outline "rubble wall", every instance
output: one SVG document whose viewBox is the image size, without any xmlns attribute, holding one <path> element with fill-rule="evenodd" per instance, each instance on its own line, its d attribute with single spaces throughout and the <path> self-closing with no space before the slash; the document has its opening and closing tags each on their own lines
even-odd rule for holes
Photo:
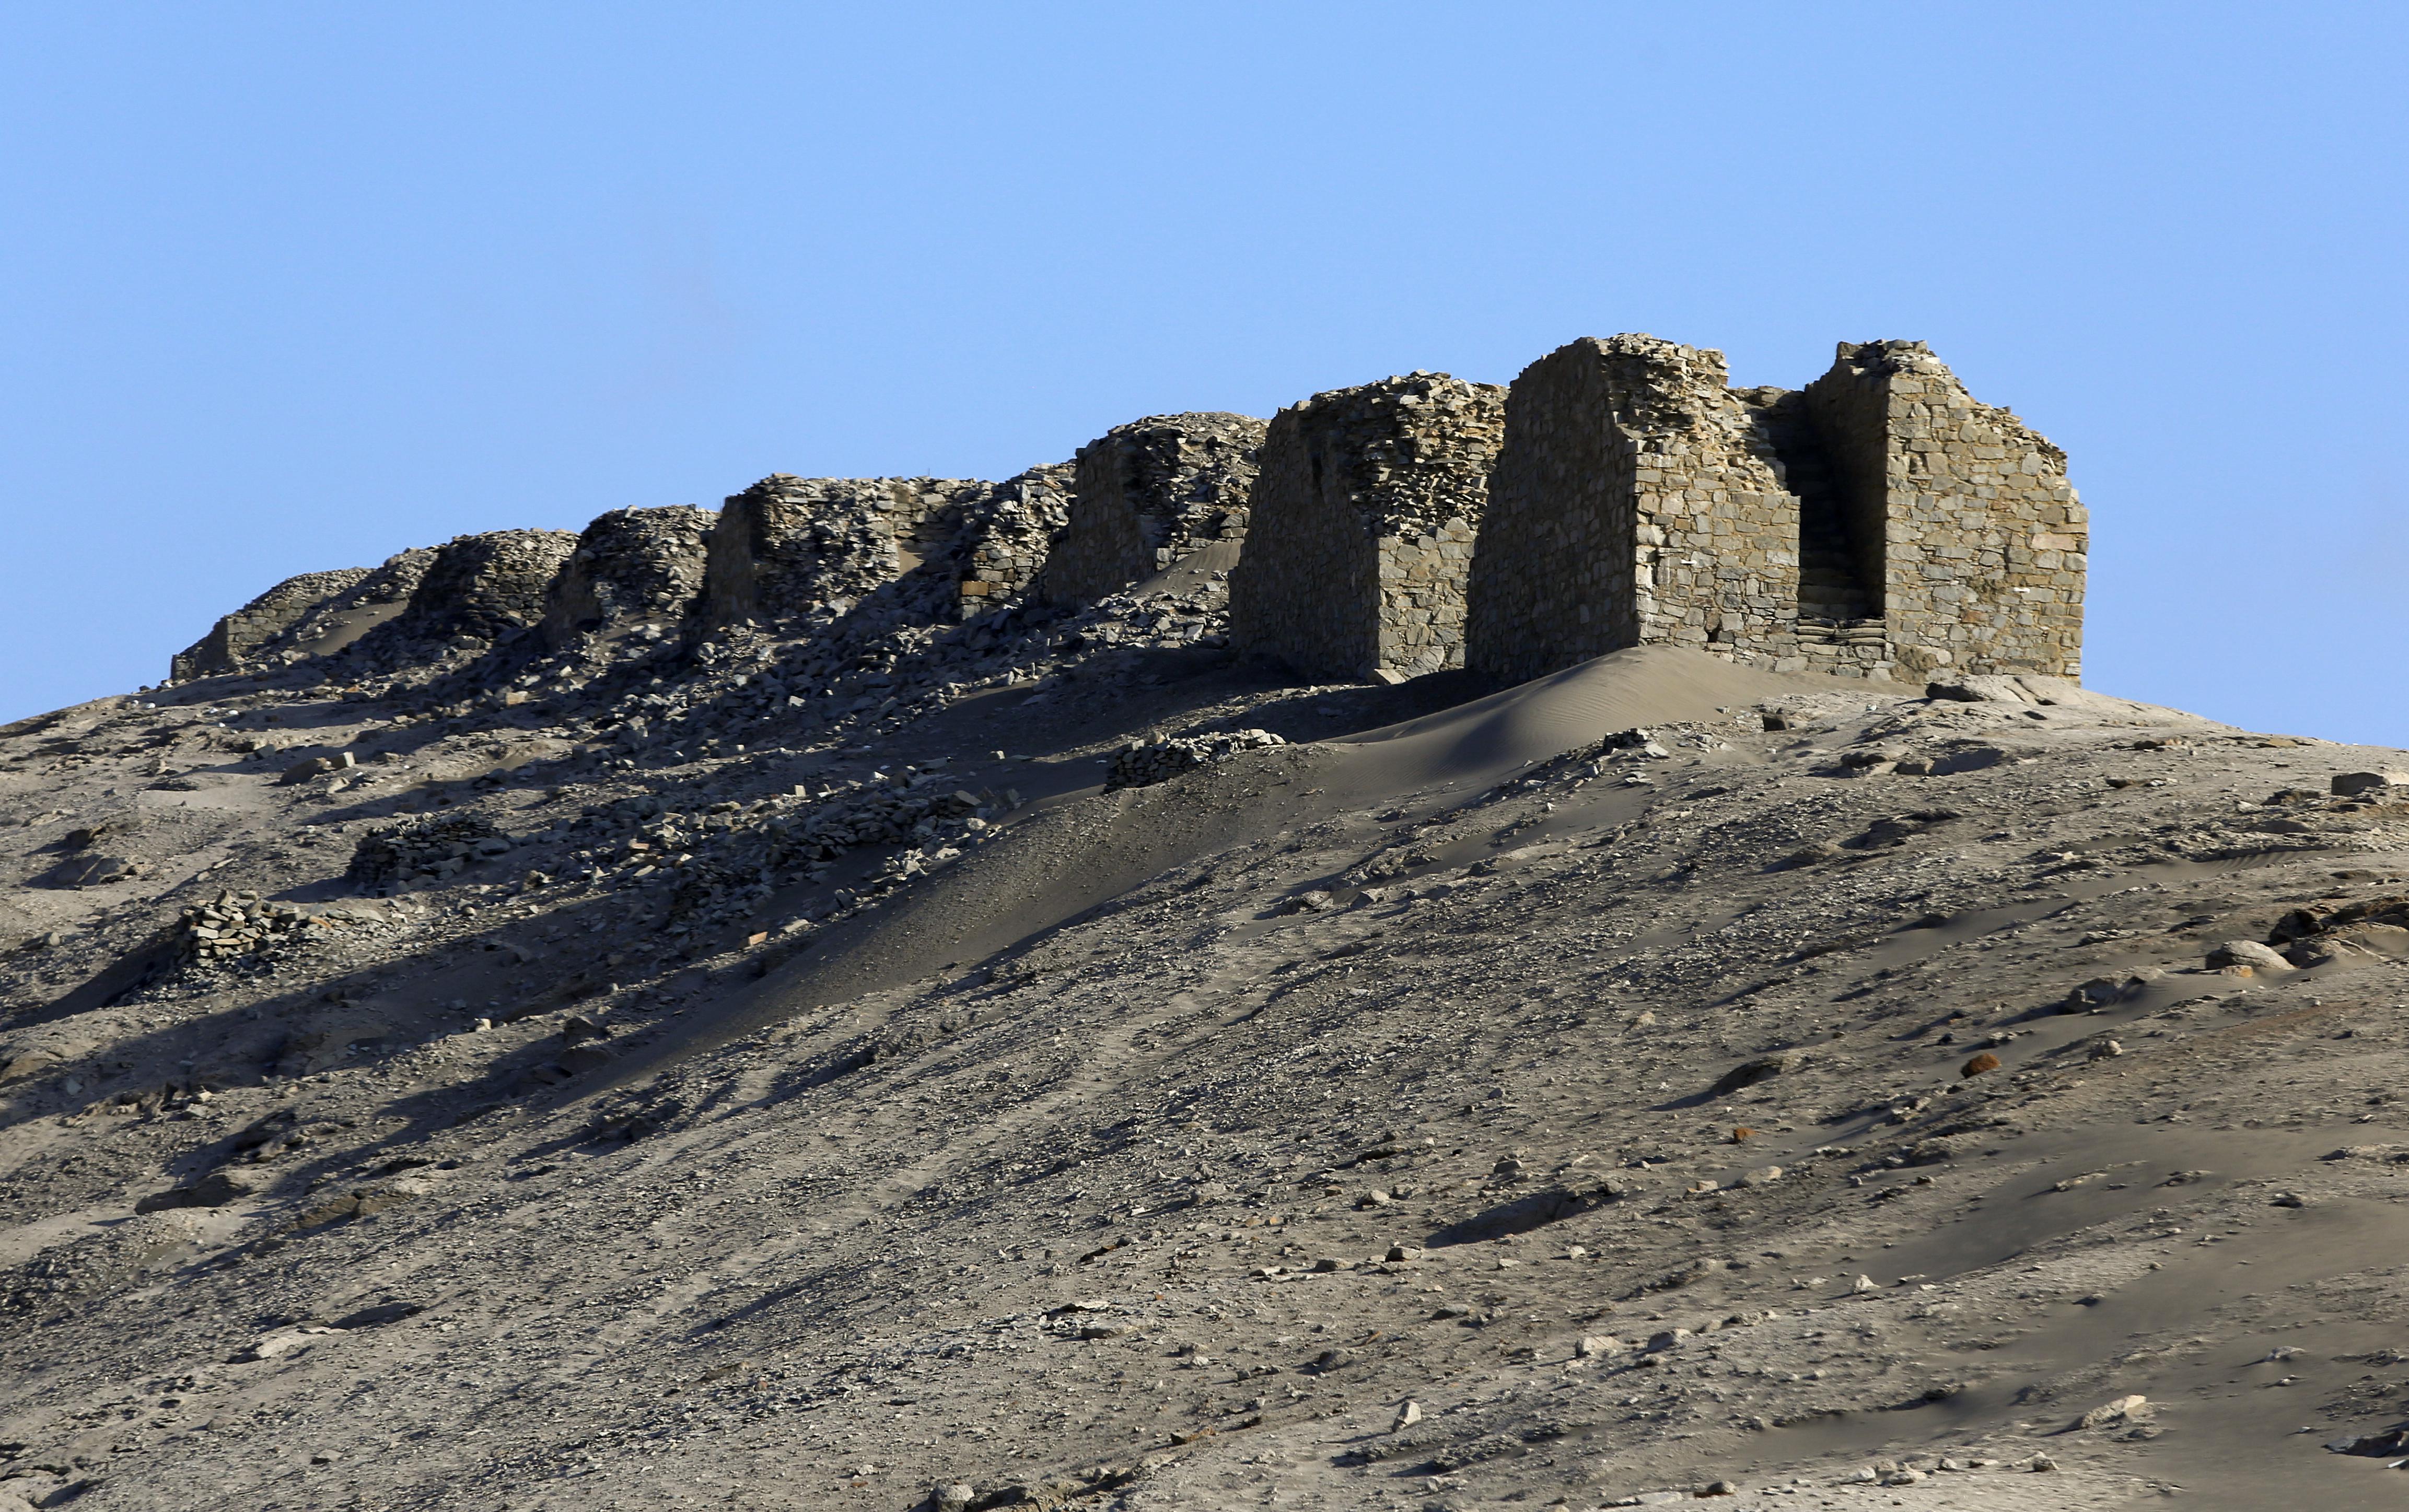
<svg viewBox="0 0 2409 1512">
<path fill-rule="evenodd" d="M 464 635 L 490 641 L 542 619 L 552 581 L 577 548 L 579 537 L 567 531 L 508 530 L 456 537 L 439 548 L 394 626 L 412 636 Z"/>
<path fill-rule="evenodd" d="M 281 581 L 237 611 L 219 619 L 208 634 L 171 659 L 169 677 L 172 682 L 244 670 L 260 647 L 318 608 L 371 575 L 371 569 L 357 568 L 301 574 Z"/>
<path fill-rule="evenodd" d="M 930 564 L 948 563 L 957 576 L 956 616 L 969 619 L 1031 594 L 1070 517 L 1075 464 L 1066 462 L 1030 468 L 929 518 L 921 526 L 920 540 Z"/>
<path fill-rule="evenodd" d="M 1940 667 L 1973 673 L 2033 672 L 2079 679 L 2088 517 L 2066 476 L 2066 454 L 2005 410 L 1982 404 L 1922 342 L 1893 340 L 1839 345 L 1834 367 L 1808 388 L 1810 404 L 1861 514 L 1881 511 L 1883 603 L 1892 661 L 1909 676 L 1923 677 Z"/>
<path fill-rule="evenodd" d="M 1233 413 L 1204 412 L 1148 417 L 1111 430 L 1076 454 L 1067 524 L 1044 571 L 1041 596 L 1053 603 L 1085 604 L 1151 576 L 1208 541 L 1244 540 L 1248 501 L 1266 426 L 1262 421 Z"/>
<path fill-rule="evenodd" d="M 1504 433 L 1506 389 L 1436 374 L 1419 373 L 1322 394 L 1279 412 L 1267 429 L 1249 501 L 1245 548 L 1231 579 L 1232 640 L 1238 648 L 1276 657 L 1308 674 L 1342 677 L 1413 675 L 1464 664 L 1464 589 L 1474 540 L 1487 501 L 1489 475 Z"/>
<path fill-rule="evenodd" d="M 1465 661 L 1476 670 L 1516 682 L 1530 679 L 1642 641 L 1681 644 L 1747 663 L 1793 668 L 1797 577 L 1797 501 L 1783 486 L 1774 451 L 1752 408 L 1727 387 L 1724 354 L 1638 334 L 1577 340 L 1531 365 L 1511 385 L 1505 435 L 1474 556 Z"/>
<path fill-rule="evenodd" d="M 751 619 L 776 623 L 839 600 L 853 600 L 895 578 L 920 560 L 913 546 L 924 522 L 981 495 L 994 485 L 974 481 L 925 478 L 812 479 L 775 473 L 726 500 L 709 537 L 700 616 L 708 627 Z"/>
<path fill-rule="evenodd" d="M 592 630 L 645 623 L 672 626 L 689 614 L 700 592 L 714 514 L 693 505 L 610 511 L 590 523 L 579 536 L 576 548 L 550 585 L 541 626 L 547 644 L 557 651 Z"/>
</svg>

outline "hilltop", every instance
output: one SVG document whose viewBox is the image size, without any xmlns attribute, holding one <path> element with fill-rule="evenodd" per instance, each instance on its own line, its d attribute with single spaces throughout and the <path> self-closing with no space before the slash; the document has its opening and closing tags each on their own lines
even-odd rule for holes
<svg viewBox="0 0 2409 1512">
<path fill-rule="evenodd" d="M 2031 616 L 2008 598 L 2073 569 L 2070 536 L 2001 567 L 1996 614 L 1906 596 L 1907 536 L 1868 555 L 1836 447 L 1797 439 L 1806 400 L 1718 388 L 1720 367 L 1622 337 L 1533 366 L 1543 395 L 1575 391 L 1568 362 L 1652 364 L 1690 407 L 1649 432 L 1714 457 L 1790 600 L 1708 570 L 1628 601 L 1622 646 L 1558 645 L 1533 631 L 1564 583 L 1483 589 L 1484 509 L 1529 511 L 1548 468 L 1518 446 L 1514 392 L 1415 374 L 1276 416 L 1153 416 L 1009 481 L 768 478 L 722 508 L 614 511 L 581 534 L 506 530 L 277 586 L 178 657 L 168 683 L 0 728 L 0 864 L 10 869 L 0 1081 L 0 1506 L 319 1508 L 1578 1506 L 2044 1508 L 2389 1505 L 2409 1444 L 2402 1216 L 2409 757 L 2238 728 L 2078 685 L 2079 583 Z M 1249 635 L 1303 635 L 1311 577 L 1262 542 L 1327 540 L 1283 492 L 1296 477 L 1392 531 L 1349 657 L 1305 671 Z M 1898 342 L 1843 348 L 1844 378 L 1936 385 L 1928 353 Z M 2073 526 L 2061 454 L 2016 469 L 2053 542 Z"/>
</svg>

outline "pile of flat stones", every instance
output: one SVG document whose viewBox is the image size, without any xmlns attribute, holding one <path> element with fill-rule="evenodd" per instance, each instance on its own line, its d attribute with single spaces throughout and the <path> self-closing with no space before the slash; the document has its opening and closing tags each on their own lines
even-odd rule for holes
<svg viewBox="0 0 2409 1512">
<path fill-rule="evenodd" d="M 183 909 L 174 931 L 179 960 L 186 965 L 224 966 L 298 942 L 310 923 L 310 914 L 296 905 L 268 900 L 257 892 L 225 890 L 209 902 Z"/>
<path fill-rule="evenodd" d="M 357 842 L 347 876 L 353 884 L 370 890 L 451 880 L 477 861 L 507 854 L 513 847 L 489 821 L 470 814 L 411 820 L 372 829 Z"/>
<path fill-rule="evenodd" d="M 1287 744 L 1281 736 L 1258 728 L 1185 736 L 1158 736 L 1149 741 L 1129 742 L 1117 753 L 1104 785 L 1106 789 L 1155 785 L 1242 751 L 1263 749 Z"/>
</svg>

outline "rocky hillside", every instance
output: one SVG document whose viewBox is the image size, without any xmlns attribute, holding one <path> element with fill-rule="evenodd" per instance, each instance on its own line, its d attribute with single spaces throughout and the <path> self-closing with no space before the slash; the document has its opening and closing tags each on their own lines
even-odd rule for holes
<svg viewBox="0 0 2409 1512">
<path fill-rule="evenodd" d="M 1622 652 L 1513 689 L 1443 671 L 1393 685 L 1306 684 L 1226 650 L 1226 544 L 1210 539 L 1146 582 L 1056 602 L 1039 577 L 1068 467 L 1007 482 L 771 480 L 746 497 L 747 545 L 689 511 L 619 511 L 583 533 L 498 532 L 271 594 L 179 658 L 180 682 L 0 728 L 0 864 L 10 868 L 0 1033 L 0 1508 L 873 1508 L 1607 1506 L 2033 1508 L 2398 1505 L 2409 1451 L 2409 1112 L 2403 1109 L 2409 756 L 2228 727 L 2036 678 L 1906 686 L 1759 672 L 1669 647 Z M 1129 477 L 1201 475 L 1127 446 Z"/>
</svg>

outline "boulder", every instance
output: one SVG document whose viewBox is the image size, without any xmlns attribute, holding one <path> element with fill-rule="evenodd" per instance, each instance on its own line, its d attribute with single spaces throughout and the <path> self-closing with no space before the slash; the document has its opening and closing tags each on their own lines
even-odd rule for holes
<svg viewBox="0 0 2409 1512">
<path fill-rule="evenodd" d="M 2258 972 L 2281 974 L 2296 969 L 2293 964 L 2270 946 L 2254 941 L 2238 940 L 2224 942 L 2208 954 L 2206 964 L 2212 968 L 2247 967 Z"/>
<path fill-rule="evenodd" d="M 2387 789 L 2409 786 L 2409 772 L 2389 770 L 2338 773 L 2330 779 L 2330 792 L 2337 796 L 2355 796 L 2372 792 L 2380 793 Z"/>
</svg>

